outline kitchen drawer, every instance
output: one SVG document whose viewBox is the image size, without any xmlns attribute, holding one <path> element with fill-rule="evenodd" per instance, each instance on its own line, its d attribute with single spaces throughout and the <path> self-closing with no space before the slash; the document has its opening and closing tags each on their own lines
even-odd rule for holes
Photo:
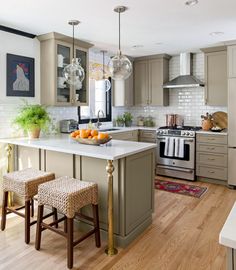
<svg viewBox="0 0 236 270">
<path fill-rule="evenodd" d="M 210 178 L 221 180 L 227 181 L 227 168 L 222 168 L 211 166 L 201 165 L 197 164 L 197 168 L 196 172 L 197 176 L 205 177 Z"/>
<path fill-rule="evenodd" d="M 206 143 L 208 144 L 202 143 L 197 143 L 197 151 L 200 152 L 217 153 L 227 154 L 228 150 L 227 145 L 213 144 Z"/>
<path fill-rule="evenodd" d="M 197 143 L 202 143 L 219 144 L 226 144 L 227 146 L 227 135 L 221 135 L 213 134 L 215 135 L 201 134 L 197 134 Z"/>
<path fill-rule="evenodd" d="M 143 137 L 139 137 L 139 142 L 155 143 L 156 143 L 156 138 L 151 138 Z"/>
<path fill-rule="evenodd" d="M 134 130 L 136 131 L 128 131 L 116 133 L 112 133 L 109 135 L 111 135 L 113 139 L 121 140 L 136 141 L 138 140 L 138 131 Z"/>
<path fill-rule="evenodd" d="M 155 130 L 151 131 L 153 130 L 140 130 L 139 133 L 139 141 L 141 142 L 145 142 L 156 143 L 156 132 Z"/>
<path fill-rule="evenodd" d="M 197 152 L 197 163 L 201 164 L 217 166 L 223 167 L 227 167 L 227 155 L 225 154 L 210 154 L 201 152 Z"/>
</svg>

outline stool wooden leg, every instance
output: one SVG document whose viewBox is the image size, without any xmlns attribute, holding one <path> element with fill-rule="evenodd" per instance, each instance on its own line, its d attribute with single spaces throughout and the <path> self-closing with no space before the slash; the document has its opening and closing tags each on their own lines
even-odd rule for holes
<svg viewBox="0 0 236 270">
<path fill-rule="evenodd" d="M 40 249 L 41 243 L 42 226 L 41 224 L 43 221 L 43 215 L 44 205 L 39 205 L 38 208 L 37 225 L 36 232 L 35 249 L 38 250 Z"/>
<path fill-rule="evenodd" d="M 5 230 L 6 222 L 6 215 L 7 211 L 6 208 L 8 204 L 8 191 L 4 191 L 3 197 L 2 210 L 2 216 L 1 225 L 1 229 L 2 231 Z"/>
<path fill-rule="evenodd" d="M 64 232 L 67 233 L 67 217 L 65 215 L 64 226 Z"/>
<path fill-rule="evenodd" d="M 67 265 L 69 269 L 73 268 L 73 218 L 67 218 Z"/>
<path fill-rule="evenodd" d="M 30 205 L 31 201 L 30 200 L 26 200 L 25 203 L 25 242 L 27 245 L 30 241 Z"/>
<path fill-rule="evenodd" d="M 53 216 L 53 220 L 54 222 L 58 220 L 57 209 L 53 207 L 52 206 Z M 58 228 L 58 224 L 55 224 L 55 228 Z"/>
<path fill-rule="evenodd" d="M 95 237 L 96 247 L 100 247 L 101 245 L 100 237 L 99 222 L 98 206 L 99 205 L 94 205 L 94 204 L 92 205 L 93 209 L 93 213 L 94 223 L 95 233 Z"/>
<path fill-rule="evenodd" d="M 32 197 L 31 202 L 31 217 L 34 217 L 34 200 Z"/>
</svg>

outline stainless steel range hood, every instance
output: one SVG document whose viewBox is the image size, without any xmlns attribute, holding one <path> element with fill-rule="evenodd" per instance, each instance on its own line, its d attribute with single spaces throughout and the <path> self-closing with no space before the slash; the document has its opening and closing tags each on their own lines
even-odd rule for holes
<svg viewBox="0 0 236 270">
<path fill-rule="evenodd" d="M 168 82 L 163 85 L 163 88 L 182 88 L 199 87 L 203 87 L 204 85 L 204 83 L 192 75 L 192 61 L 193 57 L 192 53 L 181 53 L 180 56 L 180 76 L 179 76 Z"/>
</svg>

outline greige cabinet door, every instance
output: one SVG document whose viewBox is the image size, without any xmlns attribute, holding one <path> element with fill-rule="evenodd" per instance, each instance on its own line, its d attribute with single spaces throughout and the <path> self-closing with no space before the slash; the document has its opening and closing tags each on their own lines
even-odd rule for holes
<svg viewBox="0 0 236 270">
<path fill-rule="evenodd" d="M 149 60 L 149 99 L 148 104 L 151 105 L 160 105 L 160 106 L 164 105 L 168 105 L 168 89 L 163 89 L 162 84 L 163 86 L 164 76 L 165 76 L 164 71 L 164 67 L 163 63 L 164 59 L 156 59 L 154 60 Z"/>
<path fill-rule="evenodd" d="M 206 82 L 205 89 L 205 103 L 209 105 L 218 106 L 227 106 L 227 52 L 225 51 L 219 51 L 221 52 L 216 52 L 206 53 L 205 56 L 205 78 Z"/>
<path fill-rule="evenodd" d="M 235 119 L 236 111 L 235 103 L 236 97 L 236 78 L 232 78 L 228 80 L 228 96 L 229 94 L 228 101 L 228 116 L 229 114 L 228 121 L 228 143 L 229 147 L 235 147 L 236 145 L 236 136 L 235 138 L 236 130 L 236 123 Z"/>
<path fill-rule="evenodd" d="M 232 45 L 234 46 L 228 46 L 227 50 L 228 56 L 228 77 L 231 78 L 236 78 L 236 45 Z"/>
<path fill-rule="evenodd" d="M 133 99 L 134 94 L 133 87 L 133 71 L 132 73 L 128 79 L 124 80 L 122 80 L 112 81 L 113 91 L 113 106 L 133 106 L 134 102 L 134 97 Z"/>
<path fill-rule="evenodd" d="M 148 61 L 144 60 L 146 61 L 138 61 L 134 62 L 134 78 L 135 98 L 135 105 L 147 105 L 149 101 L 149 97 L 148 90 L 149 86 L 148 83 L 149 79 L 148 72 Z"/>
</svg>

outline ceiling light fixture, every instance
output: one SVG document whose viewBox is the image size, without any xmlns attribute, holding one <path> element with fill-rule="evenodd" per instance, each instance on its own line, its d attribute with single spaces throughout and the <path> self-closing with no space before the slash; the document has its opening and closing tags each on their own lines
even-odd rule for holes
<svg viewBox="0 0 236 270">
<path fill-rule="evenodd" d="M 111 75 L 112 79 L 117 80 L 124 80 L 128 78 L 131 75 L 132 71 L 132 65 L 130 61 L 126 56 L 122 54 L 121 50 L 120 41 L 120 14 L 126 11 L 127 9 L 127 7 L 123 6 L 119 6 L 115 8 L 114 11 L 119 14 L 119 48 L 118 52 L 116 56 L 112 57 L 109 63 L 109 68 Z"/>
<path fill-rule="evenodd" d="M 73 49 L 72 47 L 73 53 L 73 57 L 71 63 L 64 68 L 63 73 L 64 77 L 66 78 L 66 82 L 71 85 L 73 85 L 75 86 L 79 84 L 83 81 L 85 77 L 85 73 L 83 68 L 80 64 L 80 59 L 76 58 L 75 57 L 74 52 L 75 54 L 74 45 L 74 27 L 80 23 L 78 20 L 71 20 L 67 23 L 72 26 L 73 26 Z"/>
<path fill-rule="evenodd" d="M 135 49 L 136 49 L 144 47 L 143 45 L 133 45 L 132 48 Z"/>
<path fill-rule="evenodd" d="M 189 6 L 193 6 L 197 4 L 198 4 L 198 0 L 189 0 L 185 2 L 185 5 Z"/>
<path fill-rule="evenodd" d="M 210 35 L 212 36 L 216 36 L 223 35 L 225 33 L 223 32 L 218 31 L 214 32 L 211 32 Z"/>
<path fill-rule="evenodd" d="M 104 82 L 105 86 L 105 90 L 106 92 L 110 90 L 111 89 L 111 85 L 110 81 L 106 78 L 105 65 L 105 53 L 107 53 L 107 51 L 103 50 L 101 50 L 101 52 L 103 56 L 102 65 L 103 65 L 102 68 L 102 75 L 103 73 L 102 79 Z"/>
</svg>

